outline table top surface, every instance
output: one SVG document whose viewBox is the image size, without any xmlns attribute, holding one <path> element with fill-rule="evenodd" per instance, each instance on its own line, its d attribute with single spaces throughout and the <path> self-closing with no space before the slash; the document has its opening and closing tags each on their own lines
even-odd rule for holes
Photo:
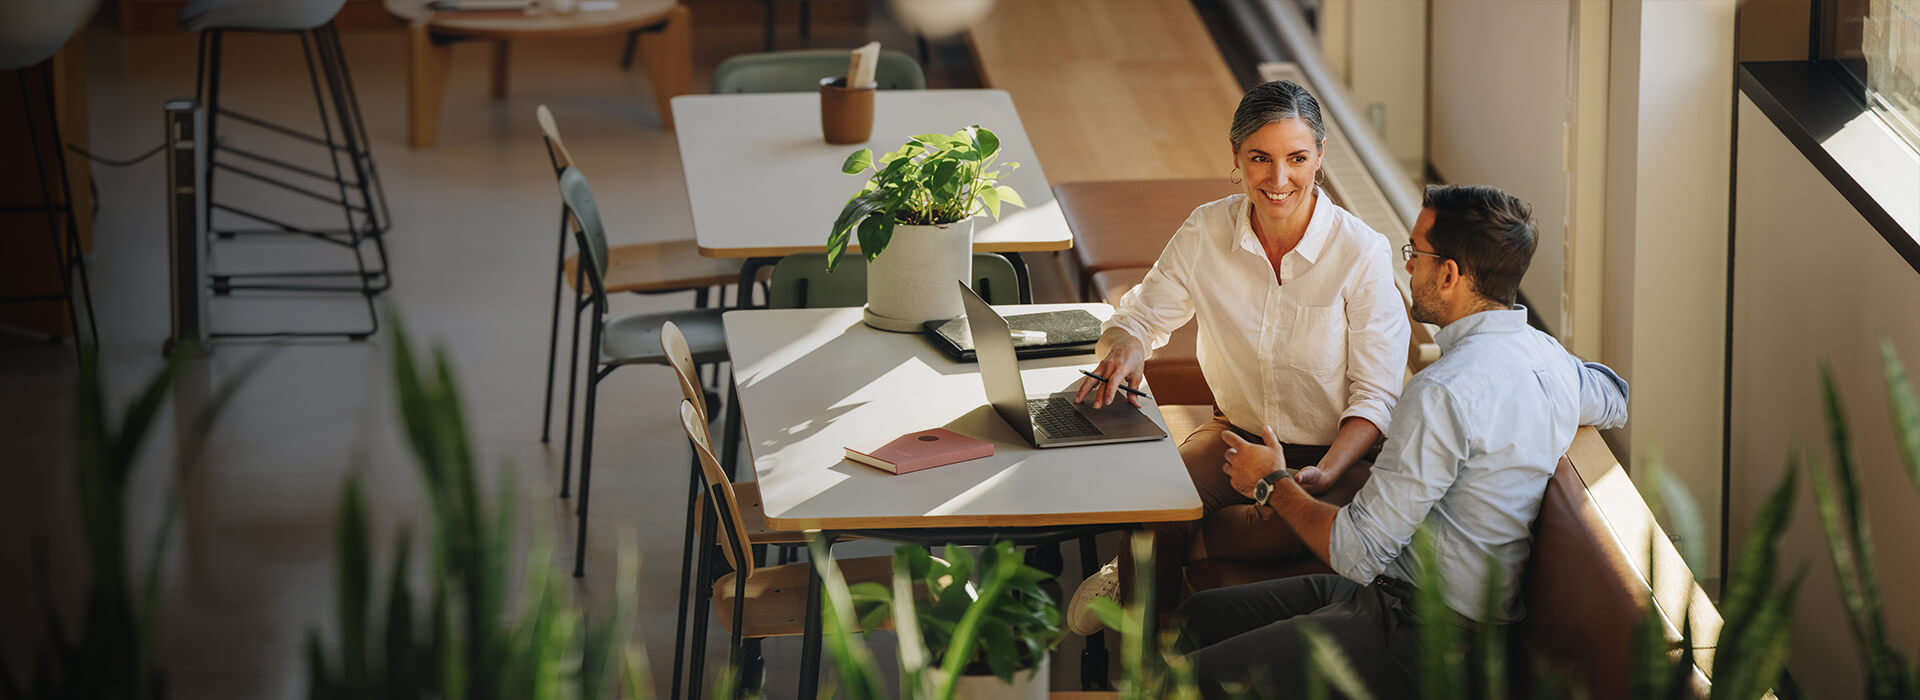
<svg viewBox="0 0 1920 700">
<path fill-rule="evenodd" d="M 920 91 L 879 91 L 875 96 L 875 116 L 871 139 L 865 144 L 833 145 L 822 138 L 817 93 L 693 95 L 672 98 L 672 107 L 700 254 L 712 257 L 769 257 L 824 250 L 830 229 L 844 204 L 863 185 L 866 175 L 845 175 L 840 169 L 847 156 L 861 148 L 872 148 L 876 156 L 895 150 L 917 133 L 952 133 L 975 123 L 993 131 L 1002 144 L 996 163 L 1018 162 L 1019 167 L 1003 174 L 1001 184 L 1013 187 L 1028 207 L 1003 206 L 999 222 L 983 215 L 975 219 L 974 248 L 977 252 L 1023 252 L 1064 250 L 1072 246 L 1072 234 L 1053 199 L 1049 184 L 1008 94 L 997 90 L 928 90 Z"/>
<path fill-rule="evenodd" d="M 543 2 L 532 14 L 517 14 L 509 11 L 437 12 L 427 8 L 428 0 L 383 0 L 390 14 L 412 23 L 425 23 L 435 31 L 458 34 L 504 38 L 540 36 L 555 37 L 595 35 L 638 28 L 660 22 L 678 4 L 678 0 L 611 0 L 616 5 L 609 9 L 581 10 L 567 14 L 556 14 L 545 9 L 551 2 Z"/>
<path fill-rule="evenodd" d="M 1037 527 L 1192 520 L 1201 516 L 1201 504 L 1172 439 L 1105 445 L 1036 449 L 989 407 L 976 364 L 952 362 L 921 335 L 883 332 L 863 326 L 860 308 L 732 311 L 723 316 L 736 373 L 748 445 L 768 522 L 773 528 L 850 530 L 949 527 Z M 897 475 L 845 460 L 843 448 L 872 449 L 899 435 L 937 427 L 995 443 L 993 456 Z M 1030 394 L 1076 387 L 1080 369 L 1093 365 L 1093 354 L 1021 361 L 1023 378 Z M 1081 307 L 1104 320 L 1113 310 L 1104 304 L 1000 306 L 1003 314 Z M 1147 400 L 1142 408 L 1165 428 L 1157 407 Z"/>
</svg>

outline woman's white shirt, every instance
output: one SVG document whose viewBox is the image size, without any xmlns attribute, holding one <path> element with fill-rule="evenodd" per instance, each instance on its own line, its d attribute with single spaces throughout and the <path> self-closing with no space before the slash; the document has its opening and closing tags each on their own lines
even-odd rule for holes
<svg viewBox="0 0 1920 700">
<path fill-rule="evenodd" d="M 1386 434 L 1391 410 L 1402 388 L 1410 333 L 1405 304 L 1392 275 L 1392 253 L 1386 239 L 1317 190 L 1314 212 L 1301 242 L 1280 260 L 1280 284 L 1248 219 L 1246 195 L 1238 194 L 1198 207 L 1175 234 L 1144 281 L 1124 295 L 1105 327 L 1119 328 L 1141 340 L 1150 351 L 1165 345 L 1171 333 L 1198 315 L 1197 358 L 1220 411 L 1235 425 L 1258 434 L 1262 425 L 1270 425 L 1284 444 L 1329 445 L 1346 417 L 1365 418 Z"/>
</svg>

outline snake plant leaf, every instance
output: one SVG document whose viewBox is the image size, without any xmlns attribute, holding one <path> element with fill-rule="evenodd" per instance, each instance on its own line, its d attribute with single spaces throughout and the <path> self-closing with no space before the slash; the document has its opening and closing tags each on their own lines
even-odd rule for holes
<svg viewBox="0 0 1920 700">
<path fill-rule="evenodd" d="M 411 534 L 403 527 L 396 538 L 397 545 L 390 570 L 387 594 L 386 633 L 383 642 L 383 674 L 389 697 L 400 698 L 420 697 L 423 691 L 415 665 L 414 616 L 411 593 L 408 584 L 408 573 L 410 566 Z"/>
<path fill-rule="evenodd" d="M 1812 473 L 1816 505 L 1831 551 L 1831 559 L 1834 566 L 1849 624 L 1859 645 L 1863 660 L 1870 677 L 1880 663 L 1878 659 L 1879 648 L 1872 635 L 1872 619 L 1877 612 L 1870 609 L 1854 559 L 1855 553 L 1846 535 L 1843 515 L 1833 490 L 1833 486 L 1822 469 L 1814 466 Z"/>
<path fill-rule="evenodd" d="M 371 558 L 366 509 L 358 477 L 350 477 L 344 490 L 336 526 L 337 567 L 335 584 L 339 615 L 342 655 L 341 663 L 342 685 L 347 693 L 366 694 L 373 686 L 368 664 L 368 601 L 371 582 Z"/>
<path fill-rule="evenodd" d="M 851 175 L 857 174 L 873 167 L 873 158 L 871 149 L 863 148 L 850 154 L 842 164 L 842 173 Z"/>
<path fill-rule="evenodd" d="M 821 580 L 823 644 L 839 670 L 841 681 L 847 685 L 847 696 L 859 700 L 884 698 L 884 684 L 878 679 L 870 653 L 863 643 L 856 643 L 853 632 L 855 628 L 854 607 L 846 582 L 833 558 L 825 539 L 817 536 L 809 541 L 810 558 Z"/>
<path fill-rule="evenodd" d="M 1881 344 L 1883 371 L 1886 378 L 1892 425 L 1894 429 L 1896 442 L 1909 478 L 1916 490 L 1920 492 L 1920 402 L 1909 379 L 1900 356 L 1890 340 L 1883 338 Z"/>
<path fill-rule="evenodd" d="M 1412 543 L 1413 560 L 1419 565 L 1414 584 L 1415 609 L 1422 612 L 1416 633 L 1425 652 L 1420 655 L 1418 666 L 1423 698 L 1455 697 L 1464 686 L 1458 671 L 1461 665 L 1458 656 L 1458 629 L 1447 620 L 1453 613 L 1442 598 L 1443 585 L 1437 565 L 1437 550 L 1429 527 L 1417 528 Z"/>
<path fill-rule="evenodd" d="M 1312 665 L 1319 670 L 1334 689 L 1351 700 L 1369 700 L 1373 697 L 1339 645 L 1317 625 L 1303 619 L 1299 627 L 1308 645 Z M 1426 695 L 1422 697 L 1455 697 L 1457 693 L 1445 695 Z M 1422 656 L 1431 656 L 1429 652 Z"/>
</svg>

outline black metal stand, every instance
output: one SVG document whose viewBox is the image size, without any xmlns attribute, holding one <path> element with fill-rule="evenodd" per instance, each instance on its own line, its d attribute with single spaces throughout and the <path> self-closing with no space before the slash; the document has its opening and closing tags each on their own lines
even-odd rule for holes
<svg viewBox="0 0 1920 700">
<path fill-rule="evenodd" d="M 82 255 L 83 251 L 72 206 L 73 201 L 65 155 L 65 143 L 58 123 L 51 58 L 36 68 L 22 68 L 15 71 L 26 122 L 28 145 L 33 154 L 42 201 L 39 205 L 0 207 L 0 213 L 44 213 L 61 289 L 56 293 L 16 295 L 0 297 L 0 303 L 32 303 L 61 302 L 65 306 L 77 354 L 84 352 L 78 306 L 84 306 L 88 335 L 97 347 L 99 338 L 87 272 Z M 27 82 L 30 71 L 41 74 L 42 92 L 49 117 L 48 132 L 55 146 L 51 167 L 41 149 L 39 121 L 35 113 L 35 100 Z M 50 180 L 57 180 L 61 196 L 57 200 Z"/>
<path fill-rule="evenodd" d="M 225 33 L 240 29 L 213 29 L 202 33 L 196 91 L 207 111 L 208 169 L 205 182 L 209 243 L 258 236 L 294 236 L 348 250 L 354 259 L 352 269 L 298 270 L 256 270 L 210 274 L 209 289 L 219 297 L 240 292 L 280 292 L 358 295 L 364 300 L 367 322 L 363 327 L 337 330 L 221 332 L 208 334 L 216 338 L 271 337 L 340 337 L 362 341 L 380 329 L 373 298 L 391 287 L 392 278 L 383 239 L 390 226 L 387 203 L 370 151 L 367 133 L 336 27 L 331 24 L 298 33 L 321 127 L 319 136 L 278 125 L 222 106 L 220 84 Z M 344 224 L 342 228 L 321 228 L 297 224 L 217 198 L 216 175 L 240 178 L 341 208 Z M 229 119 L 298 141 L 323 147 L 327 154 L 332 172 L 321 171 L 219 141 L 221 120 Z M 253 227 L 215 228 L 211 216 L 216 211 L 257 224 Z M 377 263 L 369 266 L 364 247 L 370 242 Z M 311 189 L 306 182 L 319 182 L 333 191 Z"/>
</svg>

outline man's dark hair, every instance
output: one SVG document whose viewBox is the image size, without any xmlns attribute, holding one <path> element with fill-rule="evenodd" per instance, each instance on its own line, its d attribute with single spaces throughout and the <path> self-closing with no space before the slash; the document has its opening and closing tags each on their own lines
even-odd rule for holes
<svg viewBox="0 0 1920 700">
<path fill-rule="evenodd" d="M 1515 304 L 1520 282 L 1529 266 L 1536 247 L 1536 234 L 1530 206 L 1496 188 L 1479 185 L 1430 185 L 1425 188 L 1423 207 L 1436 213 L 1428 238 L 1434 253 L 1457 263 L 1465 274 L 1473 278 L 1475 291 L 1484 297 L 1508 305 Z"/>
</svg>

